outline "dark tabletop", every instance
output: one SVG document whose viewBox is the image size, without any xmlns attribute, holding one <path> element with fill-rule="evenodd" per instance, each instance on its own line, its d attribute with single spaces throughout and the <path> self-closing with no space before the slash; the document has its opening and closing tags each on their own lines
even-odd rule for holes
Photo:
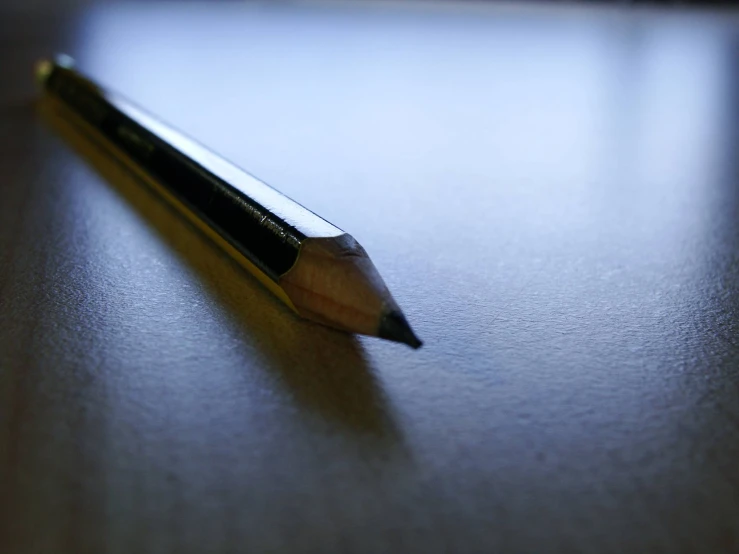
<svg viewBox="0 0 739 554">
<path fill-rule="evenodd" d="M 739 20 L 730 13 L 472 4 L 375 5 L 216 4 L 108 5 L 42 12 L 17 7 L 0 20 L 0 553 L 404 552 L 509 553 L 739 552 Z M 31 73 L 34 60 L 59 50 L 75 56 L 82 70 L 169 121 L 354 235 L 364 245 L 426 345 L 419 351 L 375 339 L 353 337 L 302 322 L 136 179 L 36 103 Z"/>
</svg>

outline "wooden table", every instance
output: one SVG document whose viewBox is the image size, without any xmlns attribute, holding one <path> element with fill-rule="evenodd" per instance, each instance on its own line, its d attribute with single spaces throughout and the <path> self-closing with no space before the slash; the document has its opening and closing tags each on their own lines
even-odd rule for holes
<svg viewBox="0 0 739 554">
<path fill-rule="evenodd" d="M 0 547 L 2 553 L 418 552 L 422 553 L 739 552 L 739 21 L 731 14 L 483 5 L 280 5 L 102 5 L 46 14 L 19 9 L 0 17 Z M 76 57 L 82 70 L 123 93 L 356 236 L 367 249 L 426 345 L 419 351 L 374 339 L 352 337 L 300 321 L 142 184 L 71 131 L 38 113 L 31 75 L 34 59 L 61 50 Z"/>
</svg>

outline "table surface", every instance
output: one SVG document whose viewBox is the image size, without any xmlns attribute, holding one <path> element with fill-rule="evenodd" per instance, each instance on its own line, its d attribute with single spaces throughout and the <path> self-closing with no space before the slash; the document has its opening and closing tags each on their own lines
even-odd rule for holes
<svg viewBox="0 0 739 554">
<path fill-rule="evenodd" d="M 45 14 L 19 9 L 0 18 L 0 516 L 0 551 L 9 553 L 395 552 L 739 552 L 739 20 L 729 13 L 472 5 L 262 5 L 106 5 Z M 368 251 L 426 345 L 419 351 L 375 339 L 350 336 L 301 321 L 148 189 L 97 149 L 39 110 L 31 77 L 33 60 L 57 50 L 74 55 L 81 69 L 179 127 L 355 236 Z"/>
</svg>

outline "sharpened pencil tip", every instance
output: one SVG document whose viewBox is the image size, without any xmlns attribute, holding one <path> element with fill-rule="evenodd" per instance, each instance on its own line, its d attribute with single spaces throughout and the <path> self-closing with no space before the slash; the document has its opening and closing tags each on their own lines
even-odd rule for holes
<svg viewBox="0 0 739 554">
<path fill-rule="evenodd" d="M 415 335 L 405 317 L 399 310 L 394 309 L 384 313 L 381 318 L 378 333 L 381 338 L 403 343 L 415 349 L 417 349 L 424 343 Z"/>
</svg>

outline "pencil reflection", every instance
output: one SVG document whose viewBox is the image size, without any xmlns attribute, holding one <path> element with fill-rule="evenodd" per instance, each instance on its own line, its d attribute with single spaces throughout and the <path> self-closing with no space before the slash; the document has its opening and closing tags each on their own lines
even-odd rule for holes
<svg viewBox="0 0 739 554">
<path fill-rule="evenodd" d="M 288 389 L 290 397 L 302 407 L 316 413 L 328 423 L 350 432 L 371 436 L 388 446 L 397 446 L 402 439 L 382 389 L 373 373 L 370 363 L 360 343 L 353 337 L 300 320 L 271 296 L 235 262 L 218 249 L 111 155 L 85 136 L 84 131 L 68 121 L 59 105 L 45 98 L 38 103 L 37 110 L 43 121 L 59 135 L 142 216 L 145 221 L 177 256 L 193 269 L 215 303 L 215 308 L 259 351 L 260 361 L 256 365 L 267 366 L 277 372 L 276 378 Z"/>
</svg>

